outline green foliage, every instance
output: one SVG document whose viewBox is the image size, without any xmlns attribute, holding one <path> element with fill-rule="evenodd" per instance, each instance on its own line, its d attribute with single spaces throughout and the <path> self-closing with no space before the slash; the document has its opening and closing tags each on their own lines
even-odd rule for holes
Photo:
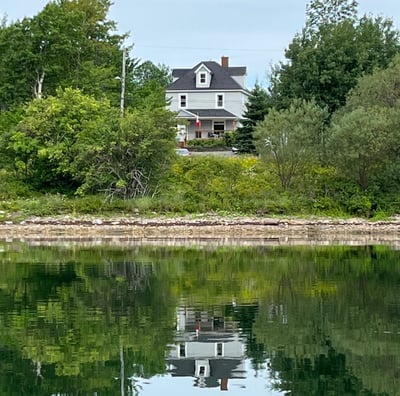
<svg viewBox="0 0 400 396">
<path fill-rule="evenodd" d="M 255 131 L 256 147 L 263 160 L 272 166 L 280 181 L 283 190 L 287 190 L 295 177 L 303 173 L 306 166 L 317 161 L 323 151 L 324 135 L 324 127 L 327 116 L 327 112 L 318 107 L 314 102 L 298 101 L 294 101 L 288 109 L 279 111 L 274 109 L 270 111 L 267 118 L 256 126 Z"/>
<path fill-rule="evenodd" d="M 398 113 L 400 102 L 398 93 L 400 58 L 397 56 L 389 68 L 377 71 L 371 75 L 361 78 L 357 86 L 353 89 L 348 98 L 347 105 L 335 115 L 332 125 L 329 146 L 331 161 L 335 166 L 341 176 L 358 183 L 361 189 L 375 191 L 378 196 L 383 193 L 392 194 L 398 192 L 398 172 L 400 165 L 398 153 L 400 152 L 399 139 L 399 132 L 400 120 Z"/>
<path fill-rule="evenodd" d="M 14 160 L 12 154 L 7 148 L 7 142 L 15 126 L 21 119 L 23 113 L 22 108 L 17 108 L 7 111 L 0 111 L 0 168 L 13 169 L 12 165 Z"/>
<path fill-rule="evenodd" d="M 264 374 L 267 361 L 272 384 L 278 391 L 304 395 L 397 394 L 400 379 L 396 376 L 400 353 L 397 313 L 400 275 L 399 252 L 386 246 L 370 246 L 358 247 L 340 246 L 286 247 L 282 246 L 232 247 L 181 247 L 127 246 L 121 249 L 115 247 L 63 246 L 35 246 L 15 242 L 1 244 L 0 255 L 1 285 L 0 304 L 0 333 L 2 337 L 0 368 L 0 394 L 19 395 L 21 388 L 33 395 L 52 394 L 61 389 L 69 394 L 121 394 L 121 375 L 138 380 L 165 373 L 166 356 L 171 344 L 181 342 L 182 333 L 176 333 L 176 308 L 185 308 L 190 312 L 220 319 L 225 324 L 240 330 L 240 340 L 247 344 L 245 356 Z"/>
<path fill-rule="evenodd" d="M 223 210 L 228 211 L 236 211 L 253 212 L 263 207 L 265 199 L 269 196 L 271 189 L 260 161 L 253 157 L 215 157 L 211 156 L 195 157 L 189 158 L 181 158 L 175 163 L 171 177 L 172 188 L 170 193 L 173 200 L 188 212 L 198 211 L 202 212 Z"/>
<path fill-rule="evenodd" d="M 2 55 L 0 62 L 0 108 L 8 108 L 12 105 L 20 105 L 34 97 L 55 95 L 56 89 L 70 87 L 77 88 L 100 99 L 106 92 L 111 94 L 111 98 L 118 97 L 119 88 L 113 78 L 119 74 L 121 62 L 120 45 L 125 36 L 115 34 L 116 26 L 114 22 L 106 19 L 111 4 L 110 0 L 89 0 L 67 1 L 56 0 L 48 3 L 38 15 L 0 28 L 0 44 Z"/>
<path fill-rule="evenodd" d="M 230 147 L 230 148 L 236 145 L 237 143 L 237 131 L 231 131 L 233 132 L 228 131 L 226 132 L 225 132 L 223 137 L 225 145 L 225 147 Z"/>
<path fill-rule="evenodd" d="M 93 97 L 85 96 L 79 90 L 67 89 L 57 91 L 57 96 L 33 101 L 27 106 L 24 115 L 15 132 L 10 136 L 8 147 L 13 154 L 15 168 L 21 180 L 39 191 L 80 194 L 104 191 L 111 197 L 131 198 L 137 196 L 155 193 L 171 163 L 173 157 L 175 144 L 175 116 L 163 107 L 129 111 L 121 118 L 119 110 L 111 108 L 108 102 L 95 100 Z"/>
<path fill-rule="evenodd" d="M 157 194 L 166 174 L 169 170 L 174 157 L 175 139 L 175 115 L 163 108 L 147 108 L 126 112 L 123 118 L 114 119 L 114 125 L 92 128 L 79 136 L 78 143 L 80 151 L 75 161 L 77 171 L 82 170 L 83 183 L 77 192 L 81 193 L 105 191 L 108 198 L 121 197 L 125 199 Z"/>
<path fill-rule="evenodd" d="M 400 48 L 398 31 L 394 29 L 392 21 L 379 18 L 364 17 L 356 23 L 351 19 L 346 18 L 334 23 L 327 23 L 323 22 L 310 34 L 305 30 L 300 34 L 296 35 L 285 54 L 287 61 L 275 67 L 272 73 L 270 95 L 269 101 L 271 106 L 279 109 L 288 107 L 292 99 L 297 98 L 308 100 L 314 99 L 321 107 L 327 106 L 331 114 L 345 104 L 346 96 L 350 90 L 357 84 L 357 79 L 363 75 L 372 73 L 376 67 L 387 67 Z M 329 8 L 333 4 L 328 2 Z"/>
<path fill-rule="evenodd" d="M 140 107 L 158 107 L 165 106 L 166 102 L 165 95 L 165 89 L 172 81 L 172 77 L 171 72 L 167 66 L 163 65 L 155 65 L 150 61 L 146 61 L 134 66 L 132 73 L 132 78 L 127 87 L 125 104 L 129 107 L 135 108 Z"/>
<path fill-rule="evenodd" d="M 357 182 L 361 189 L 365 190 L 373 184 L 374 180 L 379 178 L 385 170 L 388 163 L 391 159 L 388 154 L 394 144 L 397 145 L 393 132 L 390 114 L 386 109 L 376 107 L 371 109 L 359 108 L 344 115 L 338 122 L 333 124 L 331 132 L 331 136 L 329 144 L 329 149 L 331 160 L 340 173 L 351 180 Z"/>
<path fill-rule="evenodd" d="M 311 0 L 307 6 L 307 13 L 306 28 L 311 34 L 313 29 L 317 31 L 320 28 L 325 25 L 338 24 L 344 21 L 349 20 L 355 23 L 357 16 L 358 1 L 354 0 Z"/>
<path fill-rule="evenodd" d="M 15 179 L 14 174 L 9 171 L 5 169 L 0 169 L 0 199 L 6 200 L 15 199 L 22 197 L 27 197 L 32 195 L 32 191 L 29 188 L 29 186 L 22 182 Z"/>
<path fill-rule="evenodd" d="M 371 213 L 371 209 L 372 205 L 371 201 L 367 196 L 363 195 L 355 195 L 357 196 L 353 196 L 348 200 L 347 205 L 347 210 L 349 214 L 355 215 L 361 217 L 370 217 Z"/>
<path fill-rule="evenodd" d="M 339 113 L 339 115 L 345 112 L 350 112 L 361 107 L 366 108 L 375 107 L 392 108 L 397 109 L 400 105 L 400 94 L 399 90 L 400 82 L 400 55 L 397 55 L 393 60 L 388 67 L 376 70 L 371 75 L 366 75 L 359 79 L 357 85 L 350 91 L 346 101 L 346 105 Z"/>
<path fill-rule="evenodd" d="M 108 104 L 104 102 L 97 102 L 94 98 L 83 95 L 80 91 L 71 89 L 57 90 L 57 96 L 34 100 L 26 108 L 24 114 L 14 133 L 10 136 L 8 148 L 13 154 L 15 168 L 21 180 L 39 191 L 72 192 L 79 187 L 80 177 L 74 165 L 80 149 L 77 145 L 78 137 L 83 134 L 87 134 L 90 129 L 101 129 L 106 124 L 111 110 Z"/>
<path fill-rule="evenodd" d="M 257 83 L 250 93 L 246 107 L 243 120 L 241 120 L 242 126 L 238 127 L 236 133 L 236 140 L 235 144 L 241 153 L 255 153 L 254 139 L 253 135 L 254 129 L 258 122 L 263 121 L 268 109 L 267 102 L 268 104 L 268 96 L 266 90 L 259 85 Z"/>
<path fill-rule="evenodd" d="M 205 139 L 196 139 L 192 140 L 188 143 L 188 147 L 208 147 L 206 148 L 217 147 L 223 148 L 227 147 L 226 144 L 226 140 L 223 138 L 207 138 Z"/>
</svg>

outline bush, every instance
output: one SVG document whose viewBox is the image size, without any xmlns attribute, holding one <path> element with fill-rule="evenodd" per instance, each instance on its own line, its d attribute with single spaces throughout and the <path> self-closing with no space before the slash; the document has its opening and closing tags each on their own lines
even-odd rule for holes
<svg viewBox="0 0 400 396">
<path fill-rule="evenodd" d="M 204 147 L 207 148 L 217 148 L 215 147 L 224 148 L 226 147 L 225 140 L 222 138 L 210 138 L 208 139 L 197 139 L 191 140 L 188 144 L 189 149 L 192 148 Z"/>
<path fill-rule="evenodd" d="M 0 172 L 0 199 L 6 199 L 4 200 L 12 199 L 16 199 L 20 197 L 29 197 L 32 193 L 28 186 L 20 181 L 14 178 L 11 173 L 3 169 Z"/>
<path fill-rule="evenodd" d="M 371 213 L 371 202 L 370 198 L 364 195 L 356 195 L 352 197 L 351 197 L 347 204 L 346 208 L 349 214 L 364 217 L 370 217 Z"/>
</svg>

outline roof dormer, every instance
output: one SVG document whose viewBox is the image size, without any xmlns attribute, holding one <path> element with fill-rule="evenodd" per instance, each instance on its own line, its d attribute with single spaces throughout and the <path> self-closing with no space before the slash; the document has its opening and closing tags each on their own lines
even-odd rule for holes
<svg viewBox="0 0 400 396">
<path fill-rule="evenodd" d="M 196 88 L 209 88 L 210 86 L 212 74 L 209 68 L 208 68 L 203 64 L 202 64 L 196 69 L 195 73 L 196 81 Z"/>
</svg>

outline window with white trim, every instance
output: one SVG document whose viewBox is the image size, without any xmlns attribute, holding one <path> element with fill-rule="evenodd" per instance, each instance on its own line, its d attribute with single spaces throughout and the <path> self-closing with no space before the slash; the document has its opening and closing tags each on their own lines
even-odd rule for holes
<svg viewBox="0 0 400 396">
<path fill-rule="evenodd" d="M 186 108 L 187 106 L 187 95 L 185 94 L 180 94 L 179 97 L 179 107 L 182 108 Z"/>
<path fill-rule="evenodd" d="M 220 108 L 223 107 L 224 107 L 224 95 L 222 94 L 217 94 L 216 97 L 216 107 Z"/>
<path fill-rule="evenodd" d="M 200 77 L 199 80 L 200 84 L 206 84 L 207 82 L 207 77 L 206 73 L 202 73 L 204 72 L 200 73 Z"/>
</svg>

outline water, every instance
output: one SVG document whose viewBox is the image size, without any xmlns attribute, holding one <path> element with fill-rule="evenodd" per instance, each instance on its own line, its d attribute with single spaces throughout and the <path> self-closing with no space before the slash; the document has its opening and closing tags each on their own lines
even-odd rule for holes
<svg viewBox="0 0 400 396">
<path fill-rule="evenodd" d="M 34 247 L 21 243 L 1 243 L 0 251 L 0 395 L 186 395 L 214 395 L 223 392 L 233 395 L 400 395 L 400 252 L 387 246 L 273 247 L 96 247 Z"/>
</svg>

